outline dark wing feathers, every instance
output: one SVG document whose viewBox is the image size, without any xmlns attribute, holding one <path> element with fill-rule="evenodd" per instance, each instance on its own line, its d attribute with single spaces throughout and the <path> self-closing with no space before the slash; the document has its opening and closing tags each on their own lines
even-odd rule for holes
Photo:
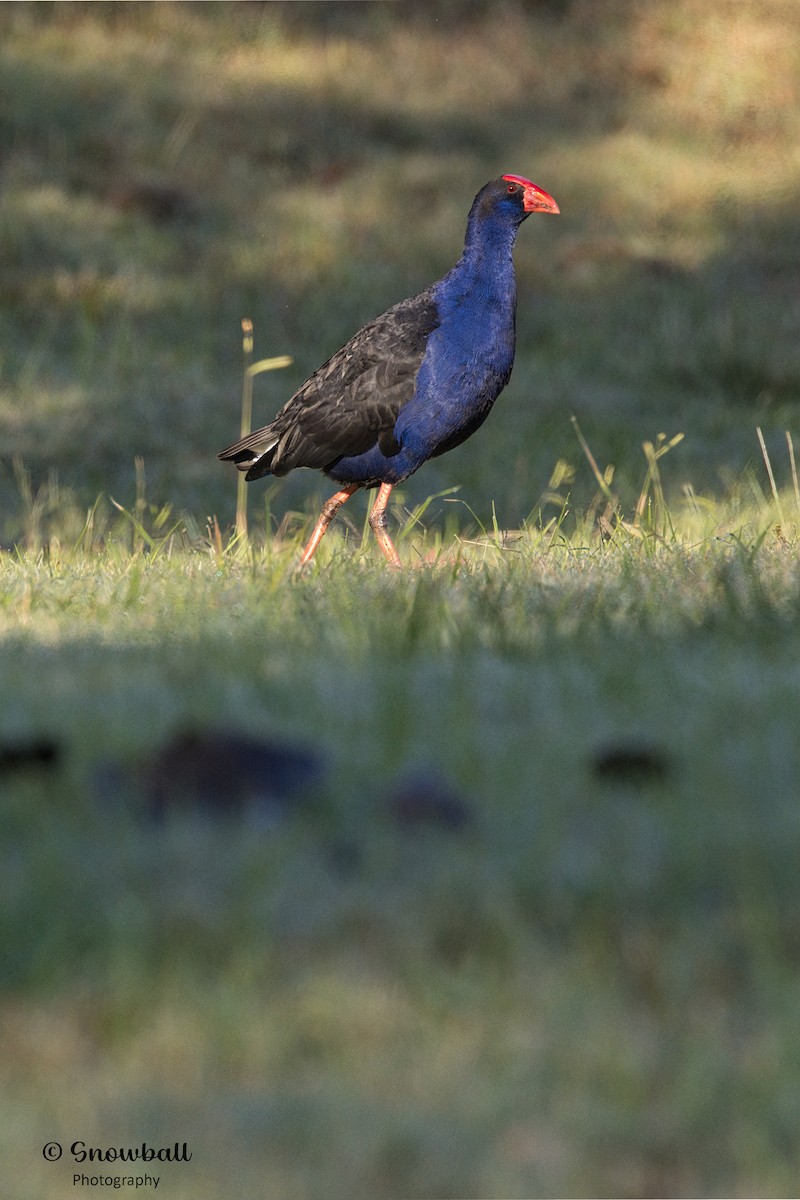
<svg viewBox="0 0 800 1200">
<path fill-rule="evenodd" d="M 397 304 L 359 330 L 350 341 L 315 371 L 287 402 L 271 423 L 222 451 L 218 457 L 235 462 L 252 479 L 268 473 L 282 475 L 299 466 L 327 469 L 341 457 L 362 454 L 378 442 L 385 454 L 396 452 L 393 430 L 400 410 L 413 396 L 416 376 L 425 353 L 428 336 L 440 323 L 432 287 L 416 296 Z"/>
</svg>

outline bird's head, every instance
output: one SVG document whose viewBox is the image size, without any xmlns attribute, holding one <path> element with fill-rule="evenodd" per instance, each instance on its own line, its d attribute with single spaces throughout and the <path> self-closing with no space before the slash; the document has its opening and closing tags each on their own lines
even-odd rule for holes
<svg viewBox="0 0 800 1200">
<path fill-rule="evenodd" d="M 526 178 L 512 174 L 507 174 L 486 184 L 476 196 L 470 215 L 470 225 L 476 221 L 480 227 L 487 222 L 495 223 L 499 221 L 501 226 L 516 228 L 531 214 L 539 212 L 556 214 L 560 212 L 558 204 L 548 193 Z"/>
<path fill-rule="evenodd" d="M 505 185 L 505 193 L 509 200 L 515 204 L 520 205 L 525 216 L 537 212 L 556 214 L 560 213 L 559 207 L 555 200 L 548 193 L 526 178 L 512 174 L 505 174 L 498 183 Z"/>
</svg>

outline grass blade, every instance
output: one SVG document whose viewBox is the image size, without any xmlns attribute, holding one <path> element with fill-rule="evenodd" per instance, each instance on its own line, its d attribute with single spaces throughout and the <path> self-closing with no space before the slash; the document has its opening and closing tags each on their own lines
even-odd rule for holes
<svg viewBox="0 0 800 1200">
<path fill-rule="evenodd" d="M 795 501 L 799 514 L 800 512 L 800 488 L 798 485 L 798 477 L 794 450 L 793 441 L 790 431 L 786 430 L 785 432 L 789 454 Z"/>
<path fill-rule="evenodd" d="M 781 503 L 764 437 L 760 426 L 756 430 L 761 449 L 768 475 L 771 489 L 779 519 L 782 526 L 784 525 L 785 521 Z"/>
</svg>

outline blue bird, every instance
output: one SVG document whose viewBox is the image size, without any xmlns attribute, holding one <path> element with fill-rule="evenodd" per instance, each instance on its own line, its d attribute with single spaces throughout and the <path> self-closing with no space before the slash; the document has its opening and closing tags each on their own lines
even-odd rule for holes
<svg viewBox="0 0 800 1200">
<path fill-rule="evenodd" d="M 515 353 L 516 282 L 512 254 L 519 226 L 532 212 L 559 213 L 558 205 L 550 195 L 527 179 L 510 173 L 486 184 L 477 194 L 469 214 L 463 256 L 445 276 L 415 296 L 395 305 L 363 327 L 301 386 L 269 424 L 226 448 L 217 457 L 234 463 L 249 481 L 270 474 L 281 477 L 296 467 L 317 468 L 342 486 L 326 503 L 299 562 L 301 567 L 310 561 L 338 509 L 359 488 L 379 488 L 368 519 L 381 549 L 391 566 L 402 566 L 387 529 L 386 507 L 392 490 L 430 459 L 457 447 L 481 426 L 510 377 Z"/>
</svg>

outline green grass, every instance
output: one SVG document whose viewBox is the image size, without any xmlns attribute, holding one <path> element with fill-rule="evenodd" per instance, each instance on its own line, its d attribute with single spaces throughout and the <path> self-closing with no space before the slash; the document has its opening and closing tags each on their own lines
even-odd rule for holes
<svg viewBox="0 0 800 1200">
<path fill-rule="evenodd" d="M 768 0 L 524 4 L 4 5 L 0 13 L 0 749 L 51 738 L 63 755 L 54 769 L 0 770 L 3 827 L 0 929 L 0 1147 L 4 1196 L 54 1200 L 72 1188 L 72 1164 L 42 1160 L 45 1142 L 115 1145 L 190 1143 L 193 1161 L 160 1169 L 169 1197 L 395 1198 L 793 1194 L 798 1176 L 797 1095 L 800 576 L 795 452 L 800 385 L 797 224 L 800 46 L 793 7 Z M 396 490 L 390 519 L 407 571 L 388 572 L 366 526 L 363 496 L 345 506 L 304 578 L 293 571 L 326 485 L 308 473 L 248 490 L 249 536 L 235 535 L 236 479 L 213 455 L 240 431 L 243 317 L 254 321 L 253 361 L 291 354 L 292 366 L 253 377 L 253 421 L 261 421 L 364 320 L 446 270 L 459 254 L 466 210 L 479 184 L 507 169 L 531 175 L 558 198 L 563 217 L 528 222 L 518 239 L 519 343 L 514 379 L 482 433 Z M 288 738 L 321 747 L 331 766 L 306 807 L 268 833 L 183 814 L 156 828 L 141 816 L 136 769 L 187 726 Z M 398 827 L 385 802 L 396 781 L 412 768 L 435 769 L 469 804 L 475 821 L 463 830 Z M 108 766 L 130 782 L 109 796 Z"/>
<path fill-rule="evenodd" d="M 300 538 L 260 550 L 189 549 L 170 536 L 134 551 L 119 537 L 96 547 L 5 556 L 0 722 L 7 736 L 49 736 L 66 748 L 63 770 L 6 784 L 5 911 L 0 948 L 9 994 L 3 1017 L 9 1104 L 6 1158 L 20 1123 L 28 1132 L 14 1177 L 17 1196 L 63 1195 L 66 1168 L 37 1164 L 39 1142 L 191 1141 L 197 1157 L 189 1168 L 170 1167 L 166 1179 L 174 1195 L 293 1195 L 784 1194 L 796 1173 L 793 1102 L 796 1063 L 798 685 L 800 584 L 795 543 L 775 536 L 775 513 L 765 503 L 726 537 L 708 536 L 676 512 L 670 539 L 617 531 L 610 543 L 530 530 L 505 548 L 491 535 L 463 539 L 458 555 L 397 577 L 371 548 L 333 531 L 307 579 L 292 578 Z M 313 740 L 331 757 L 331 774 L 312 811 L 257 839 L 235 821 L 212 828 L 188 816 L 154 829 L 130 807 L 97 794 L 102 763 L 136 764 L 186 724 Z M 405 769 L 433 763 L 474 808 L 472 829 L 404 831 L 388 820 L 384 796 Z M 594 768 L 598 755 L 615 746 L 643 748 L 665 764 L 663 776 L 603 779 Z M 440 541 L 416 536 L 400 544 L 415 559 Z"/>
</svg>

